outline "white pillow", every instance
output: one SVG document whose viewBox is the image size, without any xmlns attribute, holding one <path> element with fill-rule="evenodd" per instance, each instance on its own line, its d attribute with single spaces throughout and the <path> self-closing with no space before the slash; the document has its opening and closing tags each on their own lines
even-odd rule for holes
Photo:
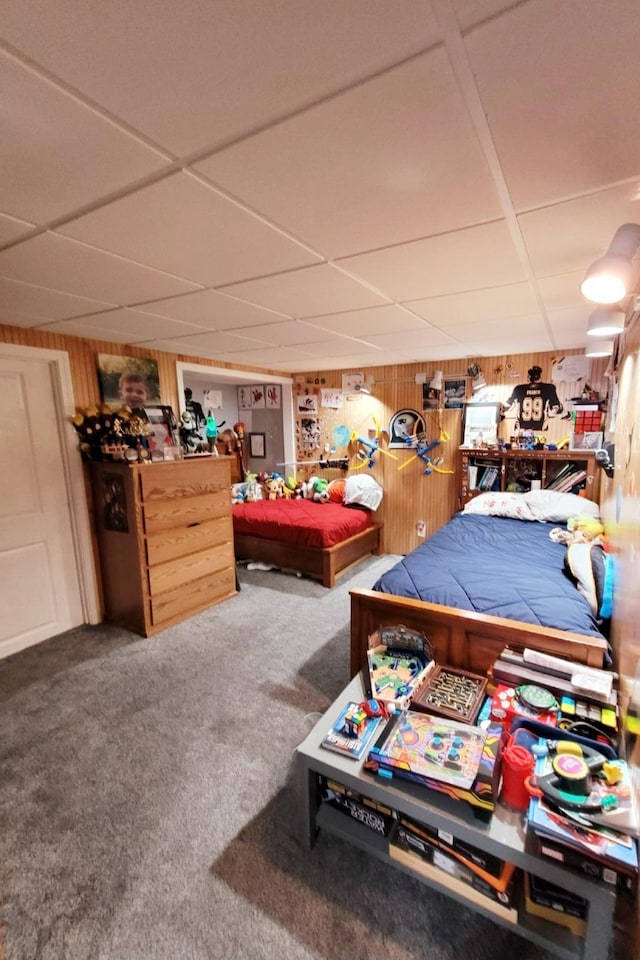
<svg viewBox="0 0 640 960">
<path fill-rule="evenodd" d="M 377 510 L 383 498 L 383 492 L 382 488 L 372 476 L 365 474 L 358 474 L 347 477 L 345 485 L 344 500 L 344 505 L 357 504 L 373 511 Z"/>
<path fill-rule="evenodd" d="M 495 492 L 491 491 L 476 496 L 466 503 L 463 509 L 463 513 L 478 515 L 502 517 L 531 521 L 539 519 L 533 513 L 523 494 L 507 492 Z"/>
<path fill-rule="evenodd" d="M 542 490 L 533 490 L 520 495 L 526 500 L 534 519 L 541 521 L 566 523 L 570 518 L 581 514 L 585 514 L 596 519 L 600 519 L 600 512 L 598 504 L 586 498 L 570 493 L 566 493 L 550 490 L 540 489 Z"/>
</svg>

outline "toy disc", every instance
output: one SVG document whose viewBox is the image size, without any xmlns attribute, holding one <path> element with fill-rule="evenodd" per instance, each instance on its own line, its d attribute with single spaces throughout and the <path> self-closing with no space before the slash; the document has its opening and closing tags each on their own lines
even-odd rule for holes
<svg viewBox="0 0 640 960">
<path fill-rule="evenodd" d="M 542 711 L 555 709 L 558 705 L 555 696 L 548 690 L 542 687 L 532 684 L 526 684 L 517 688 L 517 695 L 523 704 L 536 711 Z"/>
<path fill-rule="evenodd" d="M 338 425 L 333 428 L 332 435 L 333 442 L 336 447 L 345 447 L 349 444 L 351 437 L 351 432 L 345 425 Z"/>
</svg>

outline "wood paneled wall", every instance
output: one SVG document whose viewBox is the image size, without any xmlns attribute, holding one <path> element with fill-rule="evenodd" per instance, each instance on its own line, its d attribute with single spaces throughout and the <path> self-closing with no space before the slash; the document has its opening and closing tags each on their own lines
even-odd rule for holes
<svg viewBox="0 0 640 960">
<path fill-rule="evenodd" d="M 320 396 L 322 387 L 342 389 L 342 372 L 354 372 L 352 368 L 335 371 L 320 371 L 294 376 L 294 401 L 307 394 L 316 396 L 320 426 L 320 447 L 306 452 L 299 447 L 297 457 L 303 463 L 296 471 L 303 479 L 321 471 L 317 465 L 308 463 L 326 455 L 323 447 L 333 445 L 333 427 L 344 424 L 351 433 L 374 437 L 378 424 L 385 431 L 393 414 L 402 409 L 413 409 L 424 416 L 429 441 L 440 437 L 443 429 L 450 438 L 432 452 L 444 458 L 443 470 L 457 468 L 457 450 L 461 440 L 461 414 L 460 410 L 422 411 L 422 386 L 416 383 L 416 374 L 433 375 L 438 368 L 447 377 L 466 377 L 469 360 L 357 368 L 372 383 L 371 395 L 361 394 L 344 401 L 340 410 L 321 407 Z M 397 460 L 377 452 L 373 469 L 361 467 L 382 485 L 385 495 L 379 514 L 385 525 L 384 548 L 387 553 L 405 554 L 422 542 L 416 532 L 417 521 L 424 521 L 427 536 L 433 533 L 449 519 L 457 507 L 457 479 L 454 474 L 424 473 L 424 464 L 420 459 L 398 470 L 412 455 L 410 451 L 392 450 Z M 179 409 L 176 370 L 176 361 L 231 368 L 232 364 L 182 355 L 148 350 L 137 347 L 0 325 L 0 341 L 65 351 L 69 354 L 75 401 L 79 411 L 101 400 L 97 370 L 97 353 L 108 353 L 155 358 L 158 362 L 162 402 Z M 495 399 L 506 400 L 516 383 L 526 382 L 528 369 L 537 363 L 543 370 L 542 380 L 550 379 L 552 361 L 562 356 L 554 352 L 522 355 L 485 357 L 477 361 Z M 607 383 L 604 376 L 607 361 L 593 360 L 590 369 L 590 385 L 604 396 Z M 559 439 L 570 431 L 568 420 L 551 421 L 548 439 Z M 352 469 L 359 465 L 355 455 L 357 445 L 353 443 L 346 449 L 338 449 L 329 456 L 347 455 Z M 582 384 L 558 384 L 560 400 L 576 395 Z M 506 419 L 501 428 L 506 437 L 512 431 L 512 421 Z M 283 374 L 254 367 L 246 367 L 265 376 Z M 341 474 L 334 471 L 324 475 L 329 479 Z M 295 472 L 295 465 L 283 469 L 288 474 Z M 582 352 L 574 349 L 561 355 L 569 355 Z M 301 418 L 296 412 L 296 424 L 300 426 Z M 380 446 L 387 446 L 384 435 Z"/>
<path fill-rule="evenodd" d="M 191 356 L 150 350 L 134 346 L 51 333 L 46 331 L 0 325 L 0 341 L 28 346 L 65 351 L 69 354 L 75 402 L 79 411 L 94 403 L 99 403 L 101 399 L 97 368 L 97 355 L 101 353 L 151 358 L 158 361 L 161 402 L 172 406 L 175 412 L 179 411 L 176 362 L 180 361 L 230 369 L 233 365 L 220 361 L 213 361 Z M 262 369 L 247 365 L 244 369 L 264 373 Z M 281 377 L 281 372 L 268 371 Z"/>
<path fill-rule="evenodd" d="M 462 440 L 462 412 L 456 409 L 437 411 L 422 411 L 422 385 L 416 383 L 416 375 L 426 373 L 429 378 L 442 369 L 445 379 L 467 378 L 468 359 L 362 369 L 365 379 L 372 382 L 370 395 L 357 394 L 345 399 L 340 410 L 320 407 L 321 388 L 341 388 L 343 371 L 318 371 L 294 377 L 294 401 L 306 394 L 316 395 L 321 432 L 319 448 L 311 451 L 297 450 L 302 464 L 298 471 L 306 478 L 313 473 L 321 474 L 318 465 L 304 466 L 304 462 L 316 460 L 324 451 L 325 444 L 332 447 L 334 426 L 343 425 L 352 433 L 373 437 L 378 424 L 385 431 L 394 413 L 403 409 L 413 409 L 424 417 L 428 441 L 440 438 L 443 430 L 450 438 L 432 451 L 432 457 L 441 456 L 445 459 L 442 468 L 457 470 L 457 450 Z M 384 546 L 387 553 L 405 554 L 421 543 L 416 526 L 419 521 L 425 521 L 427 537 L 448 521 L 457 508 L 458 479 L 456 475 L 434 472 L 424 475 L 425 464 L 419 459 L 398 470 L 412 455 L 412 451 L 390 450 L 398 459 L 376 453 L 372 470 L 365 466 L 361 469 L 371 474 L 384 488 L 384 500 L 379 512 L 385 525 Z M 503 401 L 509 397 L 515 384 L 527 382 L 527 370 L 537 364 L 543 369 L 542 380 L 550 380 L 552 361 L 584 351 L 574 350 L 559 354 L 550 352 L 503 357 L 485 357 L 478 361 L 487 384 L 481 398 L 489 391 L 492 399 Z M 608 388 L 604 374 L 608 361 L 592 360 L 589 371 L 589 385 L 604 397 Z M 550 419 L 547 440 L 556 442 L 571 433 L 571 423 L 568 419 Z M 562 402 L 581 394 L 583 383 L 557 383 L 558 396 Z M 357 444 L 351 443 L 347 449 L 338 449 L 331 456 L 348 455 L 351 469 L 357 466 L 355 451 Z M 500 435 L 507 439 L 513 431 L 514 417 L 508 417 L 500 426 Z M 473 396 L 468 382 L 468 397 Z M 387 446 L 383 437 L 381 447 Z"/>
</svg>

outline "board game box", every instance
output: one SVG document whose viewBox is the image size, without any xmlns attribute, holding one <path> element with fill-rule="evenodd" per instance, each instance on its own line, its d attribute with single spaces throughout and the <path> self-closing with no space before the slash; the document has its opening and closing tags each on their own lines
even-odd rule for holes
<svg viewBox="0 0 640 960">
<path fill-rule="evenodd" d="M 496 856 L 478 848 L 445 830 L 427 824 L 419 823 L 404 814 L 399 814 L 398 821 L 400 826 L 407 834 L 411 834 L 437 845 L 465 862 L 470 868 L 475 870 L 482 876 L 487 876 L 488 882 L 499 881 L 504 871 L 505 861 Z"/>
<path fill-rule="evenodd" d="M 395 811 L 389 807 L 353 790 L 334 780 L 318 774 L 318 788 L 320 801 L 328 804 L 382 836 L 388 836 L 395 822 L 396 816 Z"/>
<path fill-rule="evenodd" d="M 392 841 L 400 846 L 417 854 L 429 862 L 445 868 L 450 873 L 471 884 L 475 889 L 502 903 L 512 904 L 514 865 L 505 861 L 498 861 L 499 865 L 496 875 L 489 874 L 448 846 L 439 842 L 432 834 L 431 830 L 427 831 L 400 814 L 397 826 L 394 831 Z"/>
<path fill-rule="evenodd" d="M 475 807 L 488 813 L 494 811 L 498 790 L 499 771 L 497 762 L 503 734 L 501 725 L 489 725 L 487 730 L 406 709 L 391 718 L 370 750 L 364 762 L 364 770 L 386 777 L 396 776 L 417 782 L 431 789 L 446 793 L 453 798 L 466 800 Z"/>
</svg>

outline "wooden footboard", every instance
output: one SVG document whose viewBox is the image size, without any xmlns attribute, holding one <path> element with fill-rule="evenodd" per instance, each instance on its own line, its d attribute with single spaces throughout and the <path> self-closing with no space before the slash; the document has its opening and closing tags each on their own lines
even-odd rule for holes
<svg viewBox="0 0 640 960">
<path fill-rule="evenodd" d="M 297 571 L 319 581 L 327 588 L 333 587 L 338 576 L 369 554 L 379 554 L 381 547 L 381 525 L 375 525 L 332 547 L 321 549 L 256 537 L 244 534 L 234 533 L 234 543 L 236 560 L 253 560 L 271 564 L 278 568 Z"/>
<path fill-rule="evenodd" d="M 599 668 L 604 665 L 607 644 L 604 638 L 589 637 L 560 630 L 530 625 L 525 623 L 372 591 L 351 590 L 351 653 L 350 664 L 351 676 L 355 675 L 365 663 L 369 636 L 381 626 L 400 624 L 425 633 L 434 646 L 436 661 L 483 674 L 507 645 L 513 648 L 531 648 Z"/>
</svg>

